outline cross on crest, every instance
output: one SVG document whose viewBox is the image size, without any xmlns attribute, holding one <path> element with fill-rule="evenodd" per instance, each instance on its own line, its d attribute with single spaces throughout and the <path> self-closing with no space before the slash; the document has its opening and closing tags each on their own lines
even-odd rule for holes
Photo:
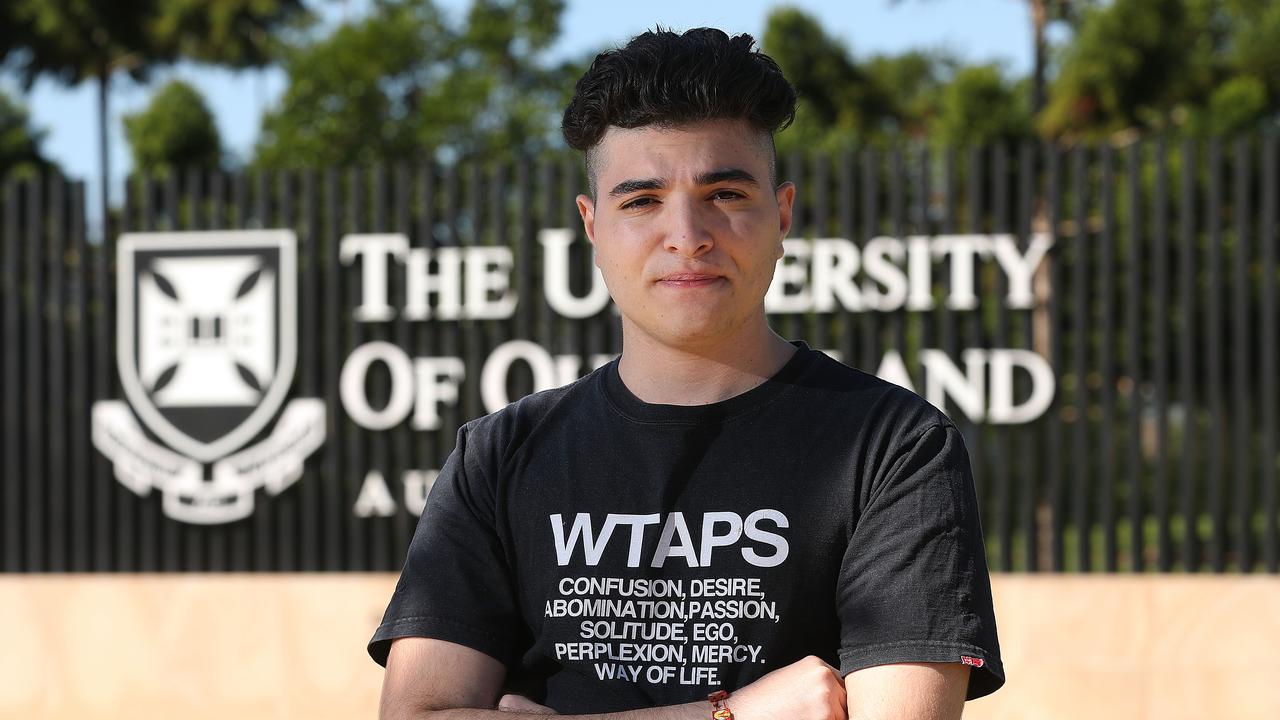
<svg viewBox="0 0 1280 720">
<path fill-rule="evenodd" d="M 141 420 L 157 437 L 182 454 L 209 463 L 240 448 L 264 428 L 281 407 L 293 378 L 297 355 L 295 246 L 292 232 L 276 231 L 252 233 L 207 233 L 125 234 L 119 244 L 118 360 L 124 393 Z"/>
</svg>

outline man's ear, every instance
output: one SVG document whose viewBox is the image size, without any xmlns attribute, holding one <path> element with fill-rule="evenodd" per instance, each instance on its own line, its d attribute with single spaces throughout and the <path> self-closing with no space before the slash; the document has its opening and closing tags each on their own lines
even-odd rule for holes
<svg viewBox="0 0 1280 720">
<path fill-rule="evenodd" d="M 796 190 L 794 183 L 788 181 L 781 184 L 775 191 L 775 195 L 779 213 L 779 237 L 777 253 L 780 259 L 783 255 L 783 241 L 789 233 L 793 217 L 793 208 Z"/>
<path fill-rule="evenodd" d="M 576 205 L 582 221 L 584 230 L 589 240 L 594 248 L 595 242 L 594 213 L 594 202 L 590 197 L 584 194 L 579 194 L 576 198 Z"/>
<path fill-rule="evenodd" d="M 577 213 L 582 219 L 582 228 L 586 233 L 586 238 L 591 241 L 591 245 L 595 245 L 595 203 L 587 195 L 579 195 L 576 200 L 577 204 Z"/>
</svg>

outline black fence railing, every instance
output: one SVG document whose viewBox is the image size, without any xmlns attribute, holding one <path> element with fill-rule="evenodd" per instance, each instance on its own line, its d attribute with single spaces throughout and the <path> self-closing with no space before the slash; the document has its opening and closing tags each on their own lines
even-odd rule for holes
<svg viewBox="0 0 1280 720">
<path fill-rule="evenodd" d="M 129 181 L 125 205 L 101 244 L 86 240 L 83 185 L 50 178 L 11 180 L 0 189 L 0 451 L 2 568 L 6 571 L 357 571 L 398 569 L 431 475 L 451 450 L 458 425 L 524 393 L 580 375 L 621 349 L 617 315 L 592 299 L 595 279 L 572 199 L 585 186 L 575 157 L 483 167 L 419 165 L 231 175 L 193 172 Z M 1122 147 L 1060 149 L 1039 145 L 939 152 L 916 148 L 782 159 L 783 174 L 799 185 L 795 223 L 769 308 L 780 333 L 832 351 L 847 363 L 911 385 L 955 418 L 970 446 L 993 570 L 1279 572 L 1277 392 L 1277 140 L 1270 136 L 1229 141 L 1146 141 Z M 295 482 L 258 495 L 255 509 L 242 519 L 191 523 L 167 513 L 163 493 L 116 480 L 123 471 L 94 447 L 93 403 L 124 397 L 118 364 L 117 247 L 123 233 L 252 228 L 293 230 L 297 240 L 297 364 L 289 395 L 324 401 L 324 441 Z M 361 347 L 376 357 L 344 391 L 344 377 Z M 407 406 L 397 385 L 416 382 Z"/>
</svg>

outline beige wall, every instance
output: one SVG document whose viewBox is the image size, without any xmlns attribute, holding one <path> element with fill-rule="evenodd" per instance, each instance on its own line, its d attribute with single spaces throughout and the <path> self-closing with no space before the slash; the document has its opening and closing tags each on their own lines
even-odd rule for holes
<svg viewBox="0 0 1280 720">
<path fill-rule="evenodd" d="M 364 644 L 378 621 L 395 579 L 387 575 L 219 575 L 97 576 L 0 576 L 0 718 L 373 718 L 382 671 L 365 656 Z M 1280 651 L 1280 577 L 1111 577 L 997 576 L 994 581 L 998 620 L 1009 684 L 995 695 L 969 704 L 965 718 L 1071 718 L 1280 719 L 1280 680 L 1274 663 Z"/>
</svg>

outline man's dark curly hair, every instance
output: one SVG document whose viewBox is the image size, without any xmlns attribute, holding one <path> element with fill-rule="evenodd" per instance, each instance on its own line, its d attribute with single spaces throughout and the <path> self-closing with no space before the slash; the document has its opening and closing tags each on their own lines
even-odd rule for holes
<svg viewBox="0 0 1280 720">
<path fill-rule="evenodd" d="M 680 34 L 659 27 L 637 36 L 621 48 L 600 53 L 576 85 L 575 95 L 563 113 L 562 133 L 568 145 L 585 153 L 591 196 L 596 194 L 596 159 L 593 153 L 609 128 L 674 127 L 707 120 L 743 120 L 761 132 L 769 147 L 771 182 L 777 184 L 772 134 L 793 122 L 797 95 L 773 58 L 754 49 L 755 39 L 746 33 L 731 37 L 716 28 L 695 28 Z"/>
</svg>

